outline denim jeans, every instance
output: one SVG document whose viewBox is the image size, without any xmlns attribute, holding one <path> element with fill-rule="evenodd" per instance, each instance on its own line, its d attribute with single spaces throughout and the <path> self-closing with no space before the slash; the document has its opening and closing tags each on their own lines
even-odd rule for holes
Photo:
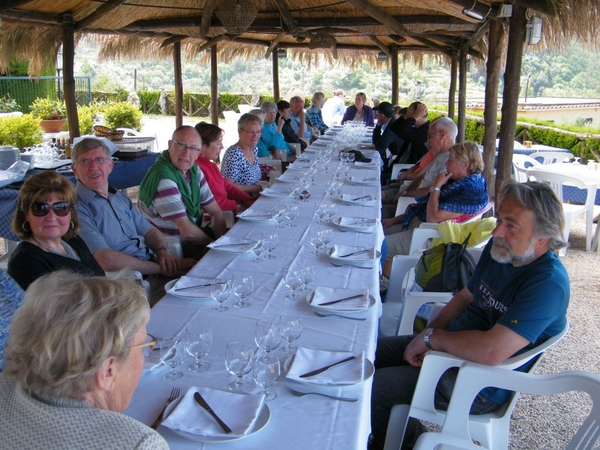
<svg viewBox="0 0 600 450">
<path fill-rule="evenodd" d="M 404 359 L 404 350 L 415 336 L 393 336 L 380 338 L 378 342 L 375 361 L 375 371 L 373 383 L 371 403 L 371 414 L 372 440 L 369 446 L 370 450 L 383 449 L 388 422 L 391 408 L 397 404 L 410 404 L 419 376 L 420 368 L 409 365 Z M 459 369 L 451 369 L 442 376 L 436 388 L 435 402 L 436 408 L 446 411 Z M 500 406 L 478 395 L 471 408 L 471 414 L 483 414 L 497 410 Z M 404 439 L 403 447 L 411 447 L 423 430 L 418 421 L 411 419 L 408 424 Z"/>
</svg>

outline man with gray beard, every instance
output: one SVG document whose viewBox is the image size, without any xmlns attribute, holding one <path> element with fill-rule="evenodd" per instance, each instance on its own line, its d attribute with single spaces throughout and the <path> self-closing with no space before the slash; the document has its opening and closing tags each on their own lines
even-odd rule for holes
<svg viewBox="0 0 600 450">
<path fill-rule="evenodd" d="M 371 408 L 372 438 L 369 444 L 369 450 L 383 448 L 390 409 L 396 404 L 410 404 L 425 354 L 431 348 L 479 363 L 497 365 L 513 355 L 529 350 L 561 332 L 566 326 L 566 314 L 570 293 L 568 274 L 555 252 L 566 245 L 563 235 L 564 219 L 562 204 L 549 186 L 536 182 L 519 183 L 509 180 L 502 188 L 499 205 L 496 211 L 497 225 L 467 286 L 453 297 L 436 318 L 431 321 L 425 331 L 415 336 L 397 336 L 380 338 L 377 346 Z M 480 392 L 471 407 L 471 414 L 484 414 L 494 411 L 510 400 L 511 392 L 494 388 L 487 388 Z M 436 408 L 447 410 L 458 369 L 451 369 L 444 374 L 437 386 L 435 398 Z M 424 428 L 416 419 L 410 419 L 402 448 L 411 448 Z M 515 370 L 527 371 L 532 362 Z"/>
</svg>

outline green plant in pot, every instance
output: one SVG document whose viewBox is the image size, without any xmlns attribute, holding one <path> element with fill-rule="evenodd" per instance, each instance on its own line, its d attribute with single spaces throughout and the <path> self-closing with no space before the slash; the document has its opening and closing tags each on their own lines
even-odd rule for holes
<svg viewBox="0 0 600 450">
<path fill-rule="evenodd" d="M 55 133 L 60 131 L 65 124 L 67 115 L 64 101 L 60 100 L 45 98 L 37 98 L 30 107 L 31 114 L 36 118 L 40 120 L 40 125 L 46 133 Z"/>
</svg>

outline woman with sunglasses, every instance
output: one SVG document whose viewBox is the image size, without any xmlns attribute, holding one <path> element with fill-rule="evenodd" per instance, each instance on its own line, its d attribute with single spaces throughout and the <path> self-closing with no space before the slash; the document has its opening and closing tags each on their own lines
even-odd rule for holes
<svg viewBox="0 0 600 450">
<path fill-rule="evenodd" d="M 22 241 L 12 254 L 8 264 L 8 272 L 24 290 L 40 276 L 61 269 L 66 269 L 88 275 L 104 276 L 105 274 L 92 255 L 85 243 L 77 234 L 79 230 L 79 222 L 75 208 L 76 192 L 73 184 L 66 178 L 53 171 L 45 171 L 27 179 L 20 190 L 12 226 L 15 233 Z"/>
<path fill-rule="evenodd" d="M 228 148 L 224 154 L 221 166 L 221 172 L 225 180 L 239 189 L 256 198 L 263 188 L 259 183 L 262 175 L 258 160 L 258 142 L 261 136 L 262 130 L 262 122 L 260 118 L 251 114 L 243 114 L 238 122 L 238 128 L 239 138 L 238 142 Z"/>
</svg>

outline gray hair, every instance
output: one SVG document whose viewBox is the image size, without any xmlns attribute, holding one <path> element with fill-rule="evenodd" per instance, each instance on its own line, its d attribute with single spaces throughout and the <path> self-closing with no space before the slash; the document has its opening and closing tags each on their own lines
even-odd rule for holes
<svg viewBox="0 0 600 450">
<path fill-rule="evenodd" d="M 466 142 L 455 144 L 450 147 L 449 151 L 451 155 L 459 161 L 467 162 L 468 166 L 467 170 L 469 174 L 479 173 L 483 172 L 484 164 L 481 151 L 476 143 L 465 141 Z"/>
<path fill-rule="evenodd" d="M 535 221 L 534 226 L 534 236 L 541 239 L 549 238 L 548 247 L 551 251 L 556 251 L 561 248 L 567 246 L 563 234 L 565 223 L 564 213 L 562 203 L 550 186 L 544 183 L 533 181 L 522 183 L 509 179 L 502 186 L 499 198 L 500 204 L 507 197 L 514 199 L 520 207 L 533 212 Z"/>
<path fill-rule="evenodd" d="M 107 157 L 110 158 L 111 156 L 110 150 L 106 144 L 100 139 L 92 137 L 88 137 L 83 139 L 76 143 L 72 149 L 71 158 L 73 162 L 77 162 L 80 155 L 81 155 L 98 148 L 102 148 L 105 152 Z"/>
<path fill-rule="evenodd" d="M 326 98 L 323 92 L 315 92 L 312 96 L 311 100 L 311 104 L 316 106 L 319 103 Z"/>
<path fill-rule="evenodd" d="M 271 102 L 267 101 L 262 104 L 260 108 L 264 113 L 267 113 L 271 111 L 277 112 L 278 110 L 277 105 L 273 102 Z"/>
<path fill-rule="evenodd" d="M 149 307 L 145 292 L 142 287 L 130 281 L 109 279 L 102 277 L 87 277 L 66 271 L 57 271 L 35 280 L 27 290 L 22 304 L 13 317 L 4 360 L 6 372 L 15 378 L 21 387 L 27 391 L 49 399 L 65 397 L 80 399 L 91 389 L 93 378 L 105 360 L 113 356 L 120 363 L 128 358 L 137 332 L 149 321 Z"/>
<path fill-rule="evenodd" d="M 247 113 L 246 113 L 242 115 L 238 121 L 238 131 L 242 129 L 249 123 L 258 123 L 261 127 L 261 129 L 263 125 L 263 121 L 257 116 L 253 114 Z"/>
<path fill-rule="evenodd" d="M 447 117 L 440 117 L 431 123 L 430 128 L 435 128 L 435 131 L 444 131 L 447 135 L 451 142 L 455 142 L 458 133 L 458 129 L 456 123 L 451 119 Z"/>
</svg>

